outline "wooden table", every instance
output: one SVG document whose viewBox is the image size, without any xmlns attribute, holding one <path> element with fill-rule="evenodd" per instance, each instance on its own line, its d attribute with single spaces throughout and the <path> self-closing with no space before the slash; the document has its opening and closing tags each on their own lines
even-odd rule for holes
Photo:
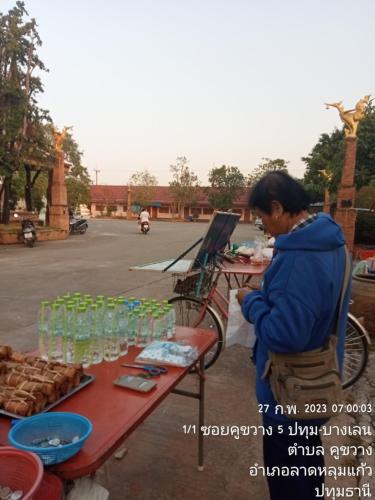
<svg viewBox="0 0 375 500">
<path fill-rule="evenodd" d="M 215 343 L 217 339 L 215 332 L 178 326 L 175 339 L 197 347 L 199 355 L 197 372 L 200 381 L 198 393 L 174 389 L 178 384 L 189 372 L 190 368 L 168 367 L 168 373 L 152 379 L 157 382 L 157 387 L 150 392 L 144 394 L 115 386 L 112 382 L 121 375 L 140 373 L 139 369 L 121 367 L 122 362 L 132 363 L 141 349 L 132 347 L 127 355 L 114 362 L 103 362 L 86 370 L 87 372 L 96 376 L 95 380 L 89 385 L 57 406 L 54 410 L 78 413 L 90 419 L 93 425 L 93 431 L 83 448 L 78 454 L 67 461 L 47 468 L 52 472 L 58 475 L 65 480 L 78 478 L 95 472 L 115 451 L 123 442 L 165 398 L 171 392 L 194 398 L 199 400 L 198 453 L 198 469 L 203 470 L 203 434 L 201 429 L 204 424 L 204 355 Z M 7 444 L 7 436 L 10 426 L 10 418 L 0 417 L 0 444 Z"/>
<path fill-rule="evenodd" d="M 240 288 L 246 286 L 250 281 L 253 276 L 260 276 L 265 272 L 269 265 L 269 261 L 264 261 L 262 264 L 258 265 L 251 264 L 250 261 L 245 260 L 242 262 L 235 262 L 233 263 L 226 261 L 222 264 L 222 273 L 223 273 L 228 285 L 228 290 L 232 289 L 231 277 L 235 279 L 236 288 Z"/>
</svg>

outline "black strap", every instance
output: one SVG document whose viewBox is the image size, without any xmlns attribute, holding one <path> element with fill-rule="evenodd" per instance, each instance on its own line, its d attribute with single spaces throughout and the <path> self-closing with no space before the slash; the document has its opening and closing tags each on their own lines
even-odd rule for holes
<svg viewBox="0 0 375 500">
<path fill-rule="evenodd" d="M 343 282 L 340 295 L 338 302 L 337 308 L 337 312 L 335 326 L 333 334 L 338 336 L 339 332 L 340 322 L 340 318 L 343 305 L 345 296 L 349 285 L 351 274 L 351 266 L 350 255 L 348 249 L 346 245 L 344 245 L 345 257 L 345 268 Z"/>
</svg>

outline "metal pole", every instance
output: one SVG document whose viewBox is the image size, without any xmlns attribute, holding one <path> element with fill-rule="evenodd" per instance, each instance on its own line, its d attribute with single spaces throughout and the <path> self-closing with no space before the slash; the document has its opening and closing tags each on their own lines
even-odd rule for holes
<svg viewBox="0 0 375 500">
<path fill-rule="evenodd" d="M 204 451 L 203 447 L 204 443 L 203 431 L 205 407 L 205 377 L 204 356 L 202 356 L 199 362 L 199 418 L 198 441 L 198 471 L 204 471 Z"/>
<path fill-rule="evenodd" d="M 98 185 L 98 174 L 100 171 L 101 170 L 95 169 L 94 169 L 96 180 L 96 185 Z"/>
</svg>

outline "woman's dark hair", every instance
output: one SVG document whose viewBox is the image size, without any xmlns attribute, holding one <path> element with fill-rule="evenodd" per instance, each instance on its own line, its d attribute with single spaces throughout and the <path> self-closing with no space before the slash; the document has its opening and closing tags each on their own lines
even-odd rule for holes
<svg viewBox="0 0 375 500">
<path fill-rule="evenodd" d="M 300 183 L 284 172 L 280 171 L 274 171 L 263 176 L 252 189 L 250 195 L 248 204 L 250 208 L 256 208 L 270 215 L 272 211 L 272 201 L 278 201 L 282 206 L 285 212 L 292 214 L 296 214 L 309 208 L 310 201 L 309 196 Z"/>
</svg>

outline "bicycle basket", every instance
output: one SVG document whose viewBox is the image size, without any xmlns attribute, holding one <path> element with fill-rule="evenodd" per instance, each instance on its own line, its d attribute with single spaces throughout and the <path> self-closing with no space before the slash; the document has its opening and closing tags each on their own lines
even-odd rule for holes
<svg viewBox="0 0 375 500">
<path fill-rule="evenodd" d="M 197 295 L 197 289 L 199 282 L 200 286 L 198 293 L 199 296 L 206 293 L 209 289 L 211 285 L 212 279 L 212 273 L 204 273 L 202 278 L 201 283 L 200 282 L 202 272 L 199 272 L 188 276 L 184 279 L 178 278 L 175 284 L 174 288 L 174 292 L 180 295 Z"/>
</svg>

